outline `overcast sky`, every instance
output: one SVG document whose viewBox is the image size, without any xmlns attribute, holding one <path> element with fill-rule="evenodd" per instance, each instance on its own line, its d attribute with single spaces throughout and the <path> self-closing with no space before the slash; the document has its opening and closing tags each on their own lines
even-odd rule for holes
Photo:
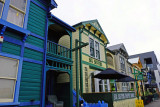
<svg viewBox="0 0 160 107">
<path fill-rule="evenodd" d="M 52 9 L 52 13 L 67 23 L 71 25 L 73 25 L 82 21 L 92 20 L 97 18 L 108 39 L 110 43 L 108 46 L 115 45 L 115 44 L 124 43 L 129 55 L 130 55 L 151 51 L 155 51 L 159 62 L 160 60 L 160 0 L 55 0 L 59 7 L 53 10 Z"/>
</svg>

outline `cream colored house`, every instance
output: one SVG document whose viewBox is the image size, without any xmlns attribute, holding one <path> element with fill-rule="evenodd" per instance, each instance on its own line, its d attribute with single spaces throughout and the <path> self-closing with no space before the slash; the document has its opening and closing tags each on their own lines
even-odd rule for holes
<svg viewBox="0 0 160 107">
<path fill-rule="evenodd" d="M 110 66 L 109 63 L 107 65 L 109 66 L 107 67 L 116 68 L 114 69 L 120 72 L 123 73 L 132 77 L 134 77 L 134 75 L 132 73 L 132 64 L 128 62 L 128 58 L 129 58 L 127 51 L 123 43 L 115 45 L 112 46 L 109 46 L 107 49 L 115 53 L 114 57 L 115 67 Z M 135 88 L 134 82 L 120 82 L 118 83 L 117 81 L 117 90 L 121 92 L 122 91 L 133 91 Z"/>
</svg>

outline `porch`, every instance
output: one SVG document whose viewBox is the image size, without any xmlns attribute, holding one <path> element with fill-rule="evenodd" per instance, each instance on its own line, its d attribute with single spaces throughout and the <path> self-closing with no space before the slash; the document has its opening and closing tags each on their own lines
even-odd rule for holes
<svg viewBox="0 0 160 107">
<path fill-rule="evenodd" d="M 44 80 L 45 87 L 43 87 L 45 91 L 44 92 L 44 106 L 51 106 L 55 104 L 55 102 L 59 101 L 63 102 L 61 106 L 66 107 L 70 107 L 73 105 L 71 105 L 73 100 L 72 99 L 72 63 L 73 63 L 72 59 L 72 55 L 71 51 L 72 47 L 72 31 L 75 31 L 75 29 L 68 25 L 63 22 L 63 26 L 61 21 L 59 24 L 57 21 L 58 19 L 55 20 L 56 17 L 51 16 L 48 23 L 48 34 L 46 44 L 46 59 L 45 72 L 44 76 L 45 82 Z M 56 100 L 55 98 L 56 96 Z"/>
</svg>

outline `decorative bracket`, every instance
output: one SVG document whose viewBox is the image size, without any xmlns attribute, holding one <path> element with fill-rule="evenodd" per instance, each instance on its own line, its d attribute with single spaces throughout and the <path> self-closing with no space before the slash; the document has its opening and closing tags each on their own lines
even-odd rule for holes
<svg viewBox="0 0 160 107">
<path fill-rule="evenodd" d="M 96 34 L 97 30 L 94 30 L 94 34 Z"/>
<path fill-rule="evenodd" d="M 103 34 L 99 34 L 99 39 L 102 35 Z"/>
<path fill-rule="evenodd" d="M 91 27 L 92 26 L 88 26 L 90 32 Z"/>
<path fill-rule="evenodd" d="M 4 33 L 7 27 L 8 26 L 3 26 L 3 27 L 0 32 L 0 34 L 2 37 Z"/>
<path fill-rule="evenodd" d="M 26 33 L 22 41 L 25 42 L 27 38 L 29 35 L 27 34 Z"/>
</svg>

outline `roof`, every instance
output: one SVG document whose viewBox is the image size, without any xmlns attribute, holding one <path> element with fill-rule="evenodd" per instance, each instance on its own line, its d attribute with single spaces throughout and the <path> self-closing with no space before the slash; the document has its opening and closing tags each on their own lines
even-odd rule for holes
<svg viewBox="0 0 160 107">
<path fill-rule="evenodd" d="M 106 48 L 112 51 L 119 50 L 121 49 L 127 53 L 128 56 L 128 53 L 123 43 L 118 44 L 114 45 L 113 45 Z"/>
<path fill-rule="evenodd" d="M 149 58 L 153 59 L 152 60 L 153 65 L 153 69 L 151 70 L 157 70 L 157 66 L 158 62 L 157 58 L 154 52 L 155 51 L 149 51 L 151 52 L 147 52 L 133 55 L 129 56 L 129 58 L 134 58 L 139 57 L 142 64 L 143 66 L 145 64 L 144 59 Z"/>
<path fill-rule="evenodd" d="M 59 24 L 64 27 L 70 31 L 76 31 L 76 29 L 68 24 L 57 17 L 50 13 L 50 14 L 49 18 L 55 22 Z"/>
<path fill-rule="evenodd" d="M 137 58 L 131 58 L 127 60 L 132 64 L 137 63 L 138 63 L 139 59 L 139 57 L 135 57 Z"/>
<path fill-rule="evenodd" d="M 104 36 L 102 37 L 106 39 L 104 40 L 108 43 L 109 43 L 108 39 L 105 34 L 97 19 L 93 20 L 85 21 L 83 21 L 72 26 L 76 28 L 77 27 L 79 27 L 83 25 L 83 26 L 87 26 L 91 28 L 95 28 L 94 29 L 95 32 L 99 32 L 101 36 L 99 37 Z"/>
</svg>

